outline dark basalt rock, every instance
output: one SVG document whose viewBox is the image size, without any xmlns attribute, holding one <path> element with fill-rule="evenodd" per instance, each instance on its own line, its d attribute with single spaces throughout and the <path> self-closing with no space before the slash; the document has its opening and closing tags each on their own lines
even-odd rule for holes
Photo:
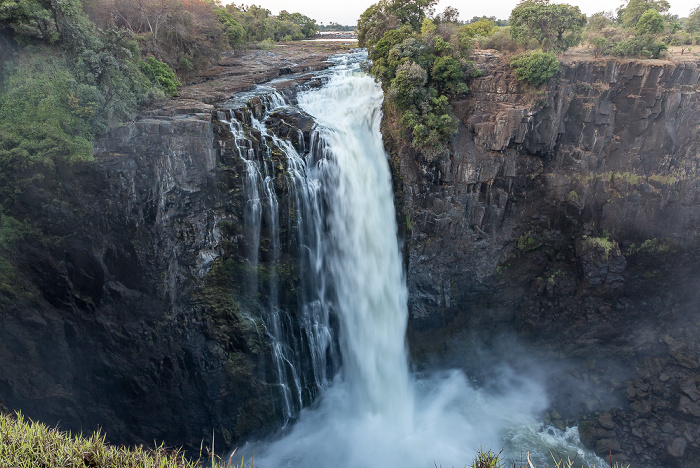
<svg viewBox="0 0 700 468">
<path fill-rule="evenodd" d="M 698 98 L 700 71 L 696 63 L 660 63 L 616 60 L 563 63 L 558 78 L 538 90 L 528 89 L 515 79 L 510 68 L 497 56 L 481 51 L 475 58 L 484 75 L 470 82 L 470 95 L 451 104 L 461 123 L 451 151 L 430 163 L 403 141 L 392 140 L 395 115 L 384 116 L 384 136 L 392 158 L 399 230 L 403 237 L 409 295 L 409 345 L 416 364 L 447 362 L 478 376 L 484 372 L 477 349 L 492 348 L 517 364 L 517 358 L 501 350 L 503 342 L 519 341 L 531 354 L 553 369 L 546 380 L 562 425 L 579 423 L 583 441 L 602 456 L 610 454 L 637 467 L 694 466 L 700 448 L 700 425 L 693 383 L 700 363 L 698 310 L 700 275 L 700 163 L 700 105 Z"/>
<path fill-rule="evenodd" d="M 315 125 L 315 120 L 309 115 L 304 112 L 291 109 L 292 108 L 284 108 L 270 113 L 266 121 L 267 128 L 281 138 L 290 140 L 297 150 L 301 152 L 310 147 L 311 141 L 311 134 Z"/>
<path fill-rule="evenodd" d="M 110 442 L 151 445 L 154 439 L 190 449 L 195 457 L 201 442 L 211 443 L 213 427 L 217 444 L 224 446 L 254 432 L 275 427 L 278 394 L 267 384 L 271 379 L 265 341 L 247 317 L 257 314 L 255 304 L 244 303 L 240 277 L 228 265 L 242 264 L 240 227 L 243 201 L 240 182 L 246 171 L 226 125 L 208 114 L 148 117 L 112 130 L 94 146 L 96 161 L 63 175 L 63 215 L 21 211 L 23 206 L 37 209 L 29 202 L 15 209 L 14 217 L 30 219 L 44 230 L 40 236 L 25 239 L 25 248 L 17 258 L 25 290 L 16 290 L 12 296 L 0 293 L 0 395 L 9 408 L 34 419 L 75 432 L 104 428 Z M 281 301 L 283 307 L 293 300 L 293 296 Z M 288 206 L 283 191 L 279 200 Z"/>
</svg>

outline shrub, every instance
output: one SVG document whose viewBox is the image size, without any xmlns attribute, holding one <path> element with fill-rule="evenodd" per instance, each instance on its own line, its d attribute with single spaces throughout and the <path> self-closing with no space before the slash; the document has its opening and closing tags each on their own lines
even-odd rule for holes
<svg viewBox="0 0 700 468">
<path fill-rule="evenodd" d="M 476 39 L 480 48 L 485 49 L 495 49 L 502 52 L 512 53 L 521 49 L 522 45 L 512 37 L 509 27 L 503 27 L 498 29 L 490 35 L 485 37 L 484 36 L 478 37 Z"/>
<path fill-rule="evenodd" d="M 10 160 L 22 166 L 36 163 L 53 164 L 55 160 L 73 161 L 88 160 L 92 159 L 92 146 L 90 140 L 94 131 L 98 129 L 93 126 L 92 117 L 99 102 L 87 101 L 83 97 L 97 95 L 84 87 L 79 87 L 71 74 L 66 62 L 61 59 L 41 55 L 21 60 L 8 78 L 0 94 L 0 160 L 6 164 Z"/>
<path fill-rule="evenodd" d="M 181 84 L 177 79 L 175 74 L 168 64 L 157 60 L 153 57 L 149 57 L 145 60 L 140 61 L 140 67 L 144 74 L 155 84 L 162 88 L 169 96 L 173 96 L 177 91 L 177 87 Z"/>
<path fill-rule="evenodd" d="M 664 18 L 659 12 L 653 9 L 650 9 L 644 12 L 634 28 L 636 35 L 653 34 L 657 34 L 663 32 L 664 28 Z"/>
<path fill-rule="evenodd" d="M 469 468 L 503 468 L 504 465 L 500 457 L 501 452 L 497 453 L 490 451 L 485 451 L 481 447 L 477 452 L 477 454 L 473 462 L 469 466 Z"/>
<path fill-rule="evenodd" d="M 607 52 L 609 55 L 625 57 L 635 57 L 650 58 L 654 59 L 662 57 L 668 49 L 667 45 L 658 41 L 652 35 L 645 35 L 641 36 L 636 36 L 616 44 Z"/>
<path fill-rule="evenodd" d="M 406 109 L 412 106 L 419 106 L 425 97 L 425 88 L 423 87 L 427 81 L 427 72 L 415 62 L 407 61 L 398 66 L 395 78 L 392 80 L 389 92 L 392 97 L 400 108 Z"/>
<path fill-rule="evenodd" d="M 273 40 L 269 38 L 267 38 L 255 44 L 255 48 L 257 49 L 261 49 L 266 50 L 272 49 L 276 46 Z"/>
<path fill-rule="evenodd" d="M 610 41 L 602 36 L 595 36 L 589 40 L 589 44 L 593 49 L 594 56 L 597 58 L 607 50 L 610 46 Z"/>
<path fill-rule="evenodd" d="M 460 31 L 460 38 L 463 36 L 467 36 L 472 38 L 478 36 L 486 37 L 492 35 L 497 29 L 495 24 L 493 21 L 486 19 L 481 19 L 473 23 L 467 24 L 462 27 Z"/>
<path fill-rule="evenodd" d="M 542 48 L 546 50 L 564 51 L 580 42 L 583 29 L 587 22 L 586 16 L 580 12 L 579 7 L 563 4 L 552 4 L 548 2 L 522 1 L 513 9 L 509 18 L 510 32 L 513 38 L 521 42 L 526 42 L 533 38 L 537 40 Z"/>
<path fill-rule="evenodd" d="M 538 86 L 544 83 L 554 76 L 559 71 L 559 63 L 554 54 L 539 50 L 520 55 L 512 59 L 510 64 L 513 69 L 518 80 L 525 81 L 534 86 Z"/>
</svg>

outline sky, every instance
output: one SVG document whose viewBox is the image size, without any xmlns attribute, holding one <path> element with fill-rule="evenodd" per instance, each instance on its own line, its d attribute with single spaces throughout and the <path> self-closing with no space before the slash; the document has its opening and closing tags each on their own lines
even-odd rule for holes
<svg viewBox="0 0 700 468">
<path fill-rule="evenodd" d="M 345 25 L 355 25 L 363 10 L 379 0 L 237 0 L 233 3 L 255 4 L 268 9 L 275 15 L 281 10 L 286 10 L 290 12 L 299 12 L 314 19 L 319 23 L 327 24 L 333 22 Z M 441 0 L 435 12 L 441 12 L 447 6 L 452 6 L 460 10 L 460 20 L 468 20 L 475 16 L 495 16 L 500 19 L 506 19 L 519 0 L 486 0 L 478 1 L 456 0 Z M 553 0 L 553 3 L 566 3 L 579 6 L 582 12 L 589 15 L 601 11 L 613 11 L 625 2 L 621 0 L 573 0 L 561 1 Z M 672 14 L 677 14 L 682 17 L 687 16 L 691 10 L 700 4 L 700 0 L 669 0 Z M 224 0 L 223 4 L 232 2 Z"/>
</svg>

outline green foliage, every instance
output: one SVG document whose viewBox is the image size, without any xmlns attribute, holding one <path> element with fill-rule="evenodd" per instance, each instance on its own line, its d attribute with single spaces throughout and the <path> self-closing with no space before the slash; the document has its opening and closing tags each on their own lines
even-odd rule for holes
<svg viewBox="0 0 700 468">
<path fill-rule="evenodd" d="M 634 28 L 636 35 L 643 35 L 648 34 L 652 35 L 661 33 L 664 29 L 664 19 L 660 13 L 654 9 L 649 9 L 644 12 L 636 24 Z"/>
<path fill-rule="evenodd" d="M 494 22 L 488 19 L 479 19 L 478 21 L 464 25 L 460 31 L 460 39 L 464 36 L 472 38 L 476 36 L 482 36 L 486 37 L 490 36 L 495 32 L 497 28 Z"/>
<path fill-rule="evenodd" d="M 266 47 L 270 41 L 280 41 L 299 40 L 313 36 L 318 32 L 319 27 L 314 20 L 300 13 L 291 13 L 283 9 L 278 16 L 272 15 L 270 11 L 262 7 L 254 5 L 247 6 L 243 5 L 227 4 L 225 10 L 228 14 L 222 22 L 231 33 L 228 41 L 234 46 L 249 43 L 257 44 L 258 48 Z M 221 19 L 225 17 L 221 14 Z"/>
<path fill-rule="evenodd" d="M 559 68 L 559 63 L 554 54 L 538 50 L 515 57 L 511 60 L 510 64 L 514 71 L 518 80 L 525 81 L 534 86 L 538 86 L 546 82 L 558 72 Z"/>
<path fill-rule="evenodd" d="M 389 31 L 406 26 L 412 31 L 419 31 L 427 14 L 431 12 L 438 0 L 383 0 L 367 8 L 361 15 L 357 26 L 359 46 L 370 49 Z"/>
<path fill-rule="evenodd" d="M 607 258 L 616 246 L 618 244 L 613 240 L 611 240 L 606 232 L 603 232 L 603 235 L 599 237 L 593 236 L 588 236 L 584 235 L 583 238 L 584 243 L 591 247 L 595 248 L 599 248 L 603 250 L 605 259 Z"/>
<path fill-rule="evenodd" d="M 223 8 L 215 8 L 215 13 L 217 17 L 222 24 L 224 29 L 224 33 L 228 40 L 229 45 L 234 48 L 242 46 L 245 42 L 246 32 L 245 30 L 229 11 Z"/>
<path fill-rule="evenodd" d="M 582 31 L 587 22 L 586 16 L 582 14 L 579 8 L 564 4 L 550 4 L 548 0 L 524 0 L 512 11 L 509 20 L 511 34 L 514 39 L 521 42 L 526 42 L 531 38 L 536 39 L 544 50 L 564 51 L 580 43 Z"/>
<path fill-rule="evenodd" d="M 606 38 L 602 36 L 595 36 L 588 41 L 593 49 L 594 56 L 597 58 L 605 51 L 610 47 L 610 41 Z"/>
<path fill-rule="evenodd" d="M 419 28 L 423 21 L 432 11 L 438 0 L 393 0 L 388 7 L 389 11 L 398 19 L 401 24 L 409 24 L 415 31 Z"/>
<path fill-rule="evenodd" d="M 691 12 L 685 23 L 685 30 L 689 33 L 695 33 L 700 32 L 700 5 L 691 11 Z"/>
<path fill-rule="evenodd" d="M 478 37 L 478 44 L 483 49 L 495 49 L 501 51 L 501 52 L 512 53 L 520 49 L 522 44 L 514 40 L 510 32 L 510 27 L 502 27 L 497 29 L 494 33 L 489 36 L 483 37 Z"/>
<path fill-rule="evenodd" d="M 458 30 L 453 21 L 457 14 L 456 10 L 448 9 L 439 18 L 439 24 L 427 17 L 426 12 L 436 2 L 430 1 L 404 2 L 384 0 L 368 8 L 362 15 L 358 24 L 361 44 L 367 45 L 372 63 L 370 73 L 381 81 L 387 93 L 387 104 L 397 112 L 398 125 L 415 149 L 419 150 L 428 161 L 445 151 L 457 131 L 457 120 L 453 115 L 449 102 L 449 98 L 468 91 L 466 81 L 480 73 L 466 57 L 464 49 L 453 45 L 459 43 Z M 417 25 L 417 18 L 423 18 Z"/>
<path fill-rule="evenodd" d="M 102 104 L 99 93 L 92 87 L 76 82 L 65 60 L 45 54 L 38 54 L 21 60 L 12 70 L 0 93 L 0 159 L 5 167 L 11 166 L 17 170 L 36 164 L 51 165 L 56 161 L 76 162 L 92 159 L 92 146 L 89 140 L 97 129 L 93 117 L 96 109 Z"/>
<path fill-rule="evenodd" d="M 161 88 L 170 96 L 176 95 L 177 87 L 181 84 L 177 79 L 173 70 L 166 63 L 158 61 L 153 57 L 149 57 L 144 60 L 141 60 L 139 64 L 142 71 L 152 82 L 157 84 Z"/>
<path fill-rule="evenodd" d="M 533 250 L 537 248 L 537 244 L 534 238 L 531 237 L 530 233 L 527 233 L 520 236 L 516 241 L 516 245 L 519 251 L 523 253 Z"/>
<path fill-rule="evenodd" d="M 456 94 L 459 92 L 458 88 L 461 83 L 460 81 L 463 75 L 461 63 L 453 57 L 448 55 L 436 57 L 431 72 L 432 78 L 440 90 L 448 91 L 451 94 Z M 464 92 L 468 91 L 465 84 Z"/>
<path fill-rule="evenodd" d="M 37 0 L 0 0 L 0 28 L 10 28 L 19 42 L 24 44 L 34 39 L 50 41 L 54 41 L 58 39 L 58 33 L 55 22 L 53 20 L 51 12 L 47 9 Z"/>
<path fill-rule="evenodd" d="M 412 142 L 414 147 L 422 152 L 428 161 L 432 160 L 447 149 L 447 145 L 452 139 L 457 131 L 457 120 L 452 114 L 446 96 L 443 95 L 433 99 L 430 103 L 428 110 L 420 119 L 412 118 Z"/>
<path fill-rule="evenodd" d="M 627 40 L 616 44 L 610 49 L 606 53 L 613 56 L 630 57 L 638 57 L 655 59 L 663 56 L 668 49 L 668 46 L 662 42 L 656 40 L 655 36 L 649 35 L 635 36 Z"/>
<path fill-rule="evenodd" d="M 427 72 L 419 65 L 411 61 L 404 61 L 397 69 L 396 76 L 391 82 L 389 90 L 389 95 L 398 106 L 402 109 L 408 109 L 420 105 L 426 97 L 426 91 L 424 87 L 427 81 Z"/>
<path fill-rule="evenodd" d="M 469 468 L 503 468 L 504 464 L 500 457 L 502 452 L 495 453 L 490 450 L 486 451 L 481 447 L 477 452 L 477 454 L 473 462 L 469 466 Z"/>
<path fill-rule="evenodd" d="M 313 37 L 318 31 L 318 26 L 316 25 L 316 21 L 300 13 L 290 13 L 283 9 L 278 16 L 278 20 L 281 22 L 287 21 L 299 27 L 302 36 L 298 38 L 304 38 Z"/>
<path fill-rule="evenodd" d="M 645 254 L 652 255 L 665 254 L 671 252 L 673 248 L 673 244 L 671 239 L 665 239 L 661 240 L 657 238 L 652 238 L 644 241 L 638 247 L 635 243 L 631 244 L 625 253 L 625 255 Z"/>
<path fill-rule="evenodd" d="M 670 7 L 668 0 L 629 0 L 626 6 L 620 10 L 620 17 L 623 26 L 627 28 L 634 28 L 645 12 L 652 9 L 660 13 L 665 13 Z"/>
<path fill-rule="evenodd" d="M 13 206 L 12 202 L 31 185 L 41 187 L 43 178 L 54 172 L 56 166 L 92 160 L 92 140 L 105 132 L 108 126 L 134 117 L 140 107 L 164 96 L 158 78 L 146 76 L 139 60 L 139 49 L 129 32 L 112 26 L 100 29 L 88 18 L 79 0 L 66 0 L 61 2 L 0 0 L 1 25 L 20 45 L 18 52 L 3 64 L 0 80 L 0 193 L 7 202 L 8 211 Z"/>
<path fill-rule="evenodd" d="M 587 27 L 589 31 L 600 32 L 603 28 L 610 27 L 613 23 L 613 19 L 609 17 L 607 13 L 603 12 L 598 12 L 588 17 L 588 23 Z"/>
<path fill-rule="evenodd" d="M 259 49 L 268 50 L 273 49 L 275 46 L 274 40 L 267 38 L 255 44 L 255 48 Z"/>
<path fill-rule="evenodd" d="M 122 446 L 118 447 L 110 446 L 105 443 L 105 436 L 98 431 L 88 437 L 81 435 L 74 436 L 48 427 L 40 423 L 26 421 L 20 413 L 15 416 L 0 413 L 0 465 L 9 467 L 42 466 L 83 467 L 88 466 L 98 468 L 118 467 L 123 468 L 157 467 L 164 468 L 196 468 L 197 463 L 188 461 L 181 452 L 166 449 L 162 444 L 151 449 L 146 449 L 141 446 L 131 449 Z"/>
</svg>

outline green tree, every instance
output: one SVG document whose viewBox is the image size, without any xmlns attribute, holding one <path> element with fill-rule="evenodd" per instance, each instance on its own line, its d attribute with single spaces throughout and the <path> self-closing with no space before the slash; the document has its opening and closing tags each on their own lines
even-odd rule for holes
<svg viewBox="0 0 700 468">
<path fill-rule="evenodd" d="M 634 28 L 644 13 L 648 10 L 652 9 L 658 12 L 663 13 L 669 10 L 670 6 L 669 2 L 666 0 L 629 0 L 626 6 L 620 10 L 620 16 L 623 26 L 629 28 Z"/>
<path fill-rule="evenodd" d="M 613 26 L 614 19 L 609 17 L 606 12 L 598 12 L 588 17 L 588 30 L 598 32 L 607 27 Z"/>
<path fill-rule="evenodd" d="M 480 19 L 478 21 L 464 25 L 460 31 L 460 38 L 466 36 L 472 38 L 476 36 L 489 36 L 493 34 L 496 30 L 496 26 L 494 22 L 488 19 Z"/>
<path fill-rule="evenodd" d="M 550 4 L 548 0 L 522 0 L 511 13 L 509 20 L 511 34 L 514 39 L 525 43 L 531 38 L 536 39 L 544 50 L 564 51 L 580 42 L 583 29 L 587 22 L 586 16 L 582 14 L 579 8 L 565 4 Z"/>
<path fill-rule="evenodd" d="M 304 37 L 311 37 L 315 35 L 318 31 L 318 27 L 316 21 L 300 13 L 290 13 L 283 9 L 279 14 L 277 18 L 281 21 L 289 21 L 299 26 L 300 30 Z"/>
<path fill-rule="evenodd" d="M 604 53 L 606 49 L 610 46 L 610 41 L 606 38 L 602 36 L 595 36 L 588 40 L 593 49 L 594 57 L 598 58 L 602 54 Z"/>
<path fill-rule="evenodd" d="M 371 74 L 380 80 L 386 92 L 386 102 L 388 110 L 396 115 L 400 129 L 413 147 L 421 152 L 428 161 L 446 150 L 457 130 L 457 122 L 449 104 L 449 99 L 468 90 L 466 82 L 472 77 L 480 74 L 472 62 L 467 59 L 462 48 L 455 47 L 458 42 L 458 29 L 452 20 L 457 17 L 457 12 L 450 8 L 440 18 L 439 25 L 425 14 L 434 2 L 408 2 L 412 6 L 420 5 L 425 9 L 418 27 L 404 15 L 401 20 L 396 7 L 400 0 L 383 0 L 365 10 L 358 23 L 361 44 L 367 46 L 372 63 Z"/>
<path fill-rule="evenodd" d="M 438 0 L 393 0 L 388 6 L 388 10 L 399 20 L 401 24 L 410 24 L 414 30 L 419 30 L 424 18 L 432 13 L 435 5 L 438 3 Z"/>
<path fill-rule="evenodd" d="M 515 57 L 511 60 L 510 64 L 514 71 L 517 79 L 524 81 L 534 86 L 538 86 L 544 83 L 554 76 L 559 71 L 559 63 L 554 54 L 538 50 Z"/>
<path fill-rule="evenodd" d="M 635 34 L 640 35 L 649 34 L 653 35 L 658 34 L 664 31 L 664 19 L 660 13 L 652 8 L 644 12 L 634 28 Z"/>
<path fill-rule="evenodd" d="M 229 11 L 223 8 L 215 8 L 215 13 L 223 26 L 225 35 L 226 35 L 228 42 L 231 47 L 241 47 L 245 42 L 246 34 L 245 30 Z"/>
<path fill-rule="evenodd" d="M 36 0 L 0 0 L 0 29 L 11 30 L 16 40 L 21 43 L 26 43 L 31 40 L 38 39 L 48 41 L 54 41 L 58 39 L 58 31 L 51 10 L 46 7 L 46 3 L 43 4 Z"/>
<path fill-rule="evenodd" d="M 692 10 L 685 24 L 685 28 L 687 32 L 691 33 L 695 33 L 700 31 L 700 6 L 699 6 Z"/>
<path fill-rule="evenodd" d="M 664 43 L 656 40 L 653 35 L 646 34 L 644 35 L 636 36 L 616 44 L 607 52 L 611 55 L 625 57 L 637 57 L 650 58 L 654 59 L 659 58 L 668 50 L 668 46 Z"/>
</svg>

